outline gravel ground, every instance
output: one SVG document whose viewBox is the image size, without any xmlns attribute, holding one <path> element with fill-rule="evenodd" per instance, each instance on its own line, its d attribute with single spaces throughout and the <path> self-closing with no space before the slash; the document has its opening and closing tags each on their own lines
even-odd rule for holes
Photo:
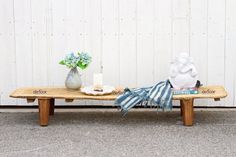
<svg viewBox="0 0 236 157">
<path fill-rule="evenodd" d="M 54 116 L 50 118 L 50 125 L 47 127 L 40 127 L 38 124 L 38 114 L 34 112 L 23 112 L 11 113 L 4 112 L 0 113 L 0 156 L 3 157 L 32 157 L 36 156 L 49 157 L 120 157 L 152 157 L 156 156 L 165 157 L 184 156 L 188 157 L 215 156 L 223 157 L 230 156 L 236 156 L 236 110 L 197 110 L 195 116 L 195 125 L 191 127 L 187 127 L 183 126 L 179 112 L 175 111 L 162 113 L 158 113 L 153 109 L 133 109 L 125 118 L 115 109 L 82 109 L 75 112 L 56 112 Z"/>
</svg>

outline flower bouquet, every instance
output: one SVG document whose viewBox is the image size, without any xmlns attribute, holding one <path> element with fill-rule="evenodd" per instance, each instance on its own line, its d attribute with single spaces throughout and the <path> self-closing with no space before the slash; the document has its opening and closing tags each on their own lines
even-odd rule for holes
<svg viewBox="0 0 236 157">
<path fill-rule="evenodd" d="M 67 76 L 65 83 L 65 85 L 68 89 L 72 89 L 75 90 L 80 89 L 80 88 L 82 84 L 81 77 L 78 71 L 77 67 L 83 70 L 86 69 L 91 62 L 92 61 L 92 57 L 87 53 L 81 52 L 81 53 L 74 54 L 76 53 L 71 53 L 67 55 L 66 56 L 63 60 L 59 62 L 59 64 L 64 65 L 69 68 L 71 69 Z"/>
</svg>

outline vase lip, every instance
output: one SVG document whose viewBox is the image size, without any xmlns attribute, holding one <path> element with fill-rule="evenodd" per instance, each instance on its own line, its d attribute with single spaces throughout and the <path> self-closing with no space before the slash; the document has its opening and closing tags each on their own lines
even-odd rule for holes
<svg viewBox="0 0 236 157">
<path fill-rule="evenodd" d="M 71 70 L 76 69 L 78 68 L 76 67 L 72 67 L 74 68 L 70 68 Z"/>
</svg>

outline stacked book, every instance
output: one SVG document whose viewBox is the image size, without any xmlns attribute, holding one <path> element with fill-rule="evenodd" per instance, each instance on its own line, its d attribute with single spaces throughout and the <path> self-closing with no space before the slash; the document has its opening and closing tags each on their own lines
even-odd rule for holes
<svg viewBox="0 0 236 157">
<path fill-rule="evenodd" d="M 184 95 L 195 94 L 199 94 L 198 88 L 188 88 L 186 89 L 172 89 L 173 95 Z"/>
</svg>

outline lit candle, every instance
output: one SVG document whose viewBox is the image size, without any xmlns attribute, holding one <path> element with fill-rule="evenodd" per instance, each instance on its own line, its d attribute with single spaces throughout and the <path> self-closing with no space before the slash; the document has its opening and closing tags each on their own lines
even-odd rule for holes
<svg viewBox="0 0 236 157">
<path fill-rule="evenodd" d="M 103 74 L 101 73 L 96 73 L 95 75 L 94 73 L 93 80 L 93 85 L 95 89 L 98 88 L 102 89 L 103 83 Z"/>
</svg>

